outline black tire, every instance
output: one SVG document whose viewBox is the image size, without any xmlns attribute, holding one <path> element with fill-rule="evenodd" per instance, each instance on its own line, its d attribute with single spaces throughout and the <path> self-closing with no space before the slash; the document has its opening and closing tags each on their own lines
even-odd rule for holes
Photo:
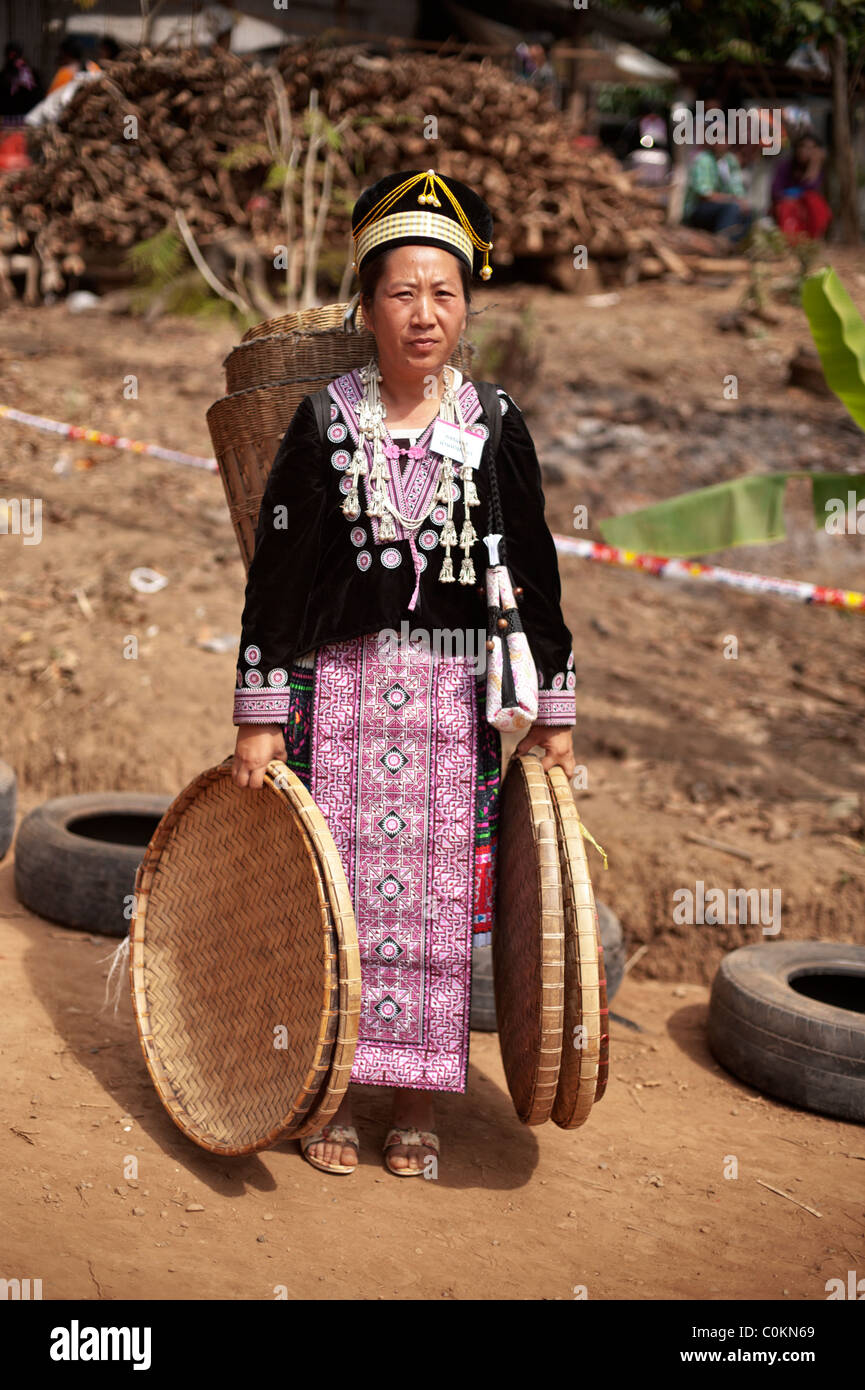
<svg viewBox="0 0 865 1390">
<path fill-rule="evenodd" d="M 473 947 L 471 969 L 471 1001 L 470 1028 L 474 1031 L 496 1032 L 497 1028 L 493 979 L 492 950 L 491 946 Z"/>
<path fill-rule="evenodd" d="M 472 990 L 470 1028 L 476 1031 L 496 1032 L 497 1028 L 495 1005 L 491 946 L 472 948 Z M 604 963 L 607 976 L 607 998 L 609 1002 L 620 986 L 624 972 L 625 954 L 622 926 L 620 920 L 605 904 L 596 901 L 601 939 L 604 953 Z"/>
<path fill-rule="evenodd" d="M 709 1006 L 708 1041 L 713 1055 L 724 1067 L 755 1088 L 809 1110 L 849 1120 L 865 1121 L 865 946 L 831 942 L 760 943 L 737 949 L 724 957 L 713 982 Z"/>
<path fill-rule="evenodd" d="M 625 946 L 621 921 L 607 905 L 596 899 L 600 934 L 604 955 L 604 964 L 606 975 L 606 990 L 608 1004 L 612 999 L 622 983 L 625 965 Z"/>
<path fill-rule="evenodd" d="M 0 761 L 0 860 L 2 860 L 8 850 L 14 835 L 16 812 L 17 788 L 17 780 L 14 770 L 4 762 Z"/>
<path fill-rule="evenodd" d="M 22 820 L 15 844 L 15 887 L 18 898 L 30 910 L 61 925 L 119 937 L 128 934 L 136 872 L 147 845 L 172 798 L 157 794 L 107 792 L 58 798 L 41 804 Z"/>
</svg>

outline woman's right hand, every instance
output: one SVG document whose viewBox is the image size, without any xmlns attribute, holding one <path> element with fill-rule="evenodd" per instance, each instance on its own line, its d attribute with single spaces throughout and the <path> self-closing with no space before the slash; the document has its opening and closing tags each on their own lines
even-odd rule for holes
<svg viewBox="0 0 865 1390">
<path fill-rule="evenodd" d="M 269 762 L 273 759 L 285 760 L 287 754 L 281 725 L 239 724 L 232 767 L 232 777 L 236 785 L 259 790 L 263 785 L 265 771 Z"/>
</svg>

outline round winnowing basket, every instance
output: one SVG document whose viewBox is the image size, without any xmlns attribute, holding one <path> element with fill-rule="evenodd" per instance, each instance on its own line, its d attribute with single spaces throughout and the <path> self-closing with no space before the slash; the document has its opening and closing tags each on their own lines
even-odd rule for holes
<svg viewBox="0 0 865 1390">
<path fill-rule="evenodd" d="M 500 795 L 496 901 L 496 924 L 492 940 L 494 985 L 499 1039 L 506 1079 L 520 1121 L 533 1125 L 548 1121 L 555 1100 L 561 1063 L 564 1017 L 564 925 L 561 876 L 553 802 L 547 777 L 537 757 L 515 754 L 511 757 Z"/>
<path fill-rule="evenodd" d="M 296 1134 L 315 1113 L 333 1114 L 346 1087 L 357 1035 L 360 977 L 357 938 L 346 880 L 324 818 L 296 776 L 281 762 L 270 763 L 262 790 L 241 789 L 232 782 L 229 760 L 197 777 L 172 803 L 153 835 L 136 877 L 136 911 L 131 930 L 130 970 L 134 1008 L 145 1059 L 160 1098 L 178 1127 L 201 1147 L 223 1154 L 248 1154 Z"/>
<path fill-rule="evenodd" d="M 582 1125 L 605 1089 L 609 1063 L 608 1011 L 600 932 L 580 820 L 567 777 L 561 767 L 555 766 L 548 773 L 556 819 L 562 879 L 565 928 L 565 973 L 563 1048 L 558 1086 L 550 1118 L 562 1128 L 571 1129 Z"/>
<path fill-rule="evenodd" d="M 357 296 L 348 304 L 329 305 L 271 319 L 247 331 L 240 345 L 225 358 L 229 394 L 210 406 L 206 418 L 240 551 L 247 571 L 254 551 L 256 523 L 265 485 L 282 438 L 301 400 L 351 369 L 364 365 L 375 353 L 375 339 L 368 329 L 356 326 Z M 471 347 L 463 339 L 449 361 L 468 376 L 471 363 Z"/>
<path fill-rule="evenodd" d="M 330 1066 L 306 1119 L 292 1131 L 295 1138 L 317 1131 L 333 1117 L 348 1088 L 359 1028 L 362 985 L 359 946 L 353 907 L 347 882 L 338 851 L 322 814 L 305 785 L 282 763 L 275 761 L 269 765 L 268 776 L 276 769 L 276 780 L 283 785 L 314 847 L 323 879 L 327 887 L 327 900 L 336 936 L 338 959 L 339 1000 L 337 1029 Z"/>
</svg>

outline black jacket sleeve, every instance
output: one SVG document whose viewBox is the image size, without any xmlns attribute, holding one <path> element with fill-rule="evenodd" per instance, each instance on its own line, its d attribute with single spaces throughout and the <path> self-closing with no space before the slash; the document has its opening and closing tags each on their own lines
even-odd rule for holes
<svg viewBox="0 0 865 1390">
<path fill-rule="evenodd" d="M 280 443 L 263 495 L 256 531 L 255 547 L 246 585 L 234 704 L 234 723 L 286 723 L 288 708 L 288 680 L 297 640 L 314 585 L 325 500 L 321 444 L 311 397 L 304 397 Z"/>
<path fill-rule="evenodd" d="M 538 723 L 550 725 L 576 724 L 574 659 L 571 633 L 565 624 L 561 608 L 561 587 L 555 543 L 545 518 L 545 506 L 540 467 L 535 448 L 521 411 L 506 391 L 499 387 L 497 391 L 503 412 L 501 438 L 496 459 L 505 541 L 505 558 L 515 587 L 524 589 L 518 607 L 538 672 L 539 696 Z"/>
</svg>

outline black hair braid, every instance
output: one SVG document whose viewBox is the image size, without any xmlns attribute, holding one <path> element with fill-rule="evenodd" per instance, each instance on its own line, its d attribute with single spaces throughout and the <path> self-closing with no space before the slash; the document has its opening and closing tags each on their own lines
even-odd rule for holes
<svg viewBox="0 0 865 1390">
<path fill-rule="evenodd" d="M 489 489 L 488 534 L 498 534 L 502 537 L 499 543 L 499 562 L 507 565 L 507 558 L 502 509 L 500 496 L 495 457 L 490 447 L 488 465 Z"/>
</svg>

